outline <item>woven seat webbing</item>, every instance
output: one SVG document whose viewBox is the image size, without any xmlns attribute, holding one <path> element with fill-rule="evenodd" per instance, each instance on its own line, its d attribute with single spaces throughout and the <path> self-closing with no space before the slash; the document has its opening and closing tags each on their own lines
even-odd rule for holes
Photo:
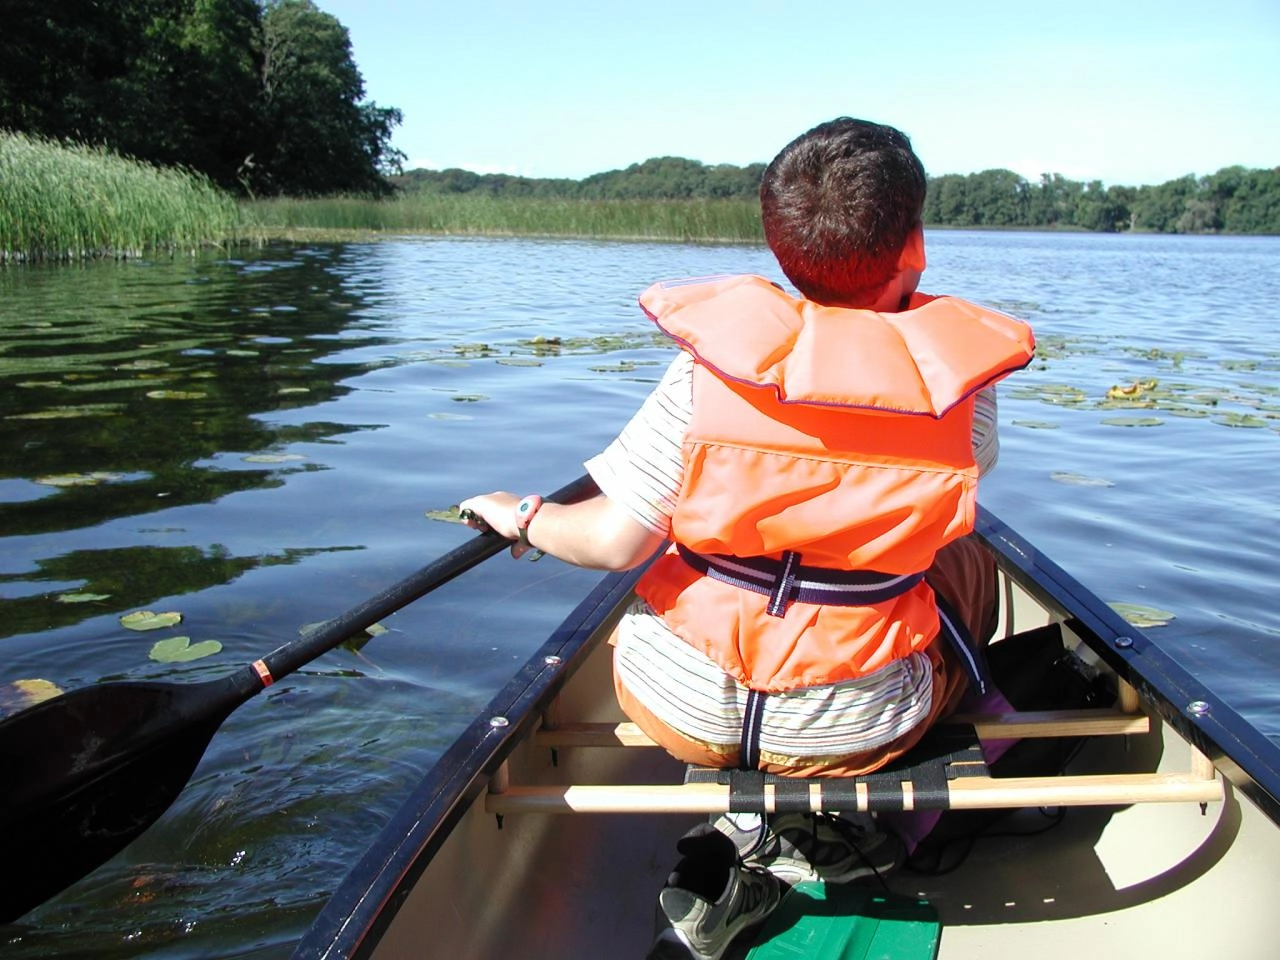
<svg viewBox="0 0 1280 960">
<path fill-rule="evenodd" d="M 754 770 L 726 769 L 688 766 L 685 775 L 685 783 L 714 783 L 730 787 L 729 812 L 766 813 L 767 787 L 773 788 L 773 810 L 778 812 L 807 811 L 813 810 L 812 787 L 817 784 L 820 799 L 818 808 L 825 811 L 858 810 L 858 787 L 863 787 L 866 793 L 866 809 L 877 812 L 901 811 L 908 808 L 904 784 L 910 787 L 910 809 L 919 810 L 947 809 L 950 805 L 949 782 L 956 777 L 989 775 L 976 733 L 971 726 L 958 725 L 944 730 L 934 729 L 903 758 L 880 770 L 862 776 L 809 778 L 785 777 Z"/>
</svg>

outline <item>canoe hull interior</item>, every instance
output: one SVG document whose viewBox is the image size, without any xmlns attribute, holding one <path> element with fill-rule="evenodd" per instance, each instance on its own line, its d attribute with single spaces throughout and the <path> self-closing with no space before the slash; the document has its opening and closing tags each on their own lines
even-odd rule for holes
<svg viewBox="0 0 1280 960">
<path fill-rule="evenodd" d="M 576 626 L 569 624 L 532 659 L 506 700 L 496 699 L 492 716 L 477 721 L 475 739 L 450 753 L 451 774 L 429 778 L 350 877 L 299 947 L 294 960 L 346 958 L 480 960 L 517 957 L 565 960 L 642 957 L 654 935 L 656 896 L 676 859 L 675 841 L 703 817 L 688 813 L 492 813 L 490 793 L 535 786 L 680 784 L 684 769 L 658 748 L 630 746 L 547 746 L 532 735 L 538 727 L 622 722 L 612 688 L 608 631 L 629 584 L 617 579 Z M 940 960 L 1076 960 L 1089 953 L 1201 960 L 1206 949 L 1235 960 L 1272 960 L 1280 940 L 1280 914 L 1273 901 L 1280 884 L 1280 831 L 1263 810 L 1226 783 L 1221 801 L 1017 809 L 989 825 L 981 838 L 955 844 L 948 873 L 900 871 L 886 881 L 893 893 L 927 900 L 941 921 Z M 1188 743 L 1167 702 L 1149 699 L 1144 688 L 1143 711 L 1151 716 L 1149 733 L 1088 737 L 1071 762 L 1070 774 L 1156 771 L 1211 776 L 1208 760 Z M 1034 587 L 1005 551 L 1004 636 L 1056 621 L 1089 668 L 1109 676 L 1107 654 L 1088 618 Z"/>
<path fill-rule="evenodd" d="M 652 937 L 656 896 L 674 863 L 675 841 L 691 826 L 688 815 L 644 816 L 608 814 L 574 816 L 521 814 L 501 818 L 485 813 L 482 799 L 469 807 L 401 908 L 398 921 L 389 927 L 374 956 L 381 957 L 504 958 L 642 956 Z M 660 749 L 577 749 L 557 751 L 557 757 L 526 742 L 508 759 L 510 780 L 525 784 L 636 782 L 679 782 L 683 768 Z M 606 703 L 584 704 L 578 696 L 597 687 L 589 678 L 599 675 L 610 690 L 608 647 L 602 643 L 561 698 L 563 712 L 600 720 L 617 718 L 605 712 Z"/>
</svg>

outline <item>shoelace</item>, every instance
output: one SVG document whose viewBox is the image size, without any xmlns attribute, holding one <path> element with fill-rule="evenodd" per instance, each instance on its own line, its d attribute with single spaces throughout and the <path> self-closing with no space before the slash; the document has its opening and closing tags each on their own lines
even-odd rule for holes
<svg viewBox="0 0 1280 960">
<path fill-rule="evenodd" d="M 837 816 L 829 816 L 822 814 L 816 814 L 815 819 L 820 816 L 824 817 L 827 821 L 829 826 L 843 837 L 850 845 L 860 860 L 872 873 L 880 885 L 888 889 L 887 881 L 878 868 L 864 852 L 863 845 L 867 834 L 865 829 L 849 821 Z"/>
</svg>

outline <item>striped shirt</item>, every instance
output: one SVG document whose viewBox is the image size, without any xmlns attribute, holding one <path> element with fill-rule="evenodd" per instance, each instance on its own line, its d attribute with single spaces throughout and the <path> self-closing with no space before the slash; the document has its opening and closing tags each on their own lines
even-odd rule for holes
<svg viewBox="0 0 1280 960">
<path fill-rule="evenodd" d="M 760 746 L 761 760 L 793 766 L 834 760 L 883 746 L 915 727 L 929 714 L 932 697 L 932 669 L 926 653 L 914 653 L 873 673 L 849 681 L 773 694 L 765 699 Z M 685 737 L 724 754 L 738 747 L 749 690 L 704 654 L 679 638 L 642 600 L 635 601 L 624 616 L 617 635 L 615 664 L 625 688 L 661 721 Z M 667 538 L 685 472 L 680 448 L 692 416 L 693 358 L 682 350 L 630 422 L 605 450 L 585 464 L 602 492 L 652 532 Z M 993 468 L 998 456 L 997 413 L 994 387 L 976 395 L 972 447 L 981 473 Z"/>
</svg>

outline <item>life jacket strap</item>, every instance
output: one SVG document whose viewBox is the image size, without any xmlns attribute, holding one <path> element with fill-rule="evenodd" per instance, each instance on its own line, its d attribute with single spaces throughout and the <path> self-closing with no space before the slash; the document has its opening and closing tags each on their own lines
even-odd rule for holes
<svg viewBox="0 0 1280 960">
<path fill-rule="evenodd" d="M 900 575 L 858 570 L 849 571 L 801 565 L 799 552 L 786 551 L 781 559 L 697 553 L 677 543 L 677 551 L 685 563 L 702 574 L 731 585 L 771 597 L 767 613 L 781 618 L 791 602 L 838 606 L 867 606 L 893 599 L 909 591 L 924 579 L 924 572 Z"/>
<path fill-rule="evenodd" d="M 990 691 L 995 689 L 990 674 L 989 666 L 984 652 L 971 635 L 964 621 L 948 601 L 935 590 L 935 601 L 938 609 L 941 633 L 946 639 L 964 668 L 973 689 L 979 696 L 984 696 Z"/>
<path fill-rule="evenodd" d="M 739 767 L 745 770 L 755 770 L 760 766 L 760 740 L 762 729 L 763 713 L 767 696 L 766 692 L 749 689 L 744 710 L 743 722 L 740 740 L 740 752 Z"/>
</svg>

